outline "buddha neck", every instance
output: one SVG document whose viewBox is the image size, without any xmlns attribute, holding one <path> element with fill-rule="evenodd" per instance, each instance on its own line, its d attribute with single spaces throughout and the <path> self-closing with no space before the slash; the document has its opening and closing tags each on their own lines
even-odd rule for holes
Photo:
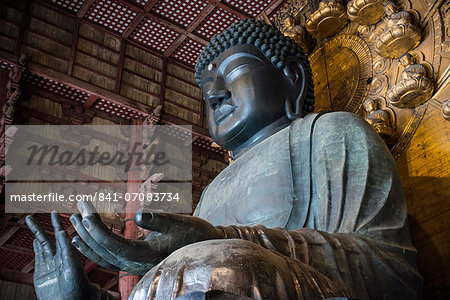
<svg viewBox="0 0 450 300">
<path fill-rule="evenodd" d="M 285 115 L 283 117 L 272 123 L 268 125 L 260 130 L 244 143 L 232 151 L 231 152 L 231 157 L 233 160 L 237 158 L 257 144 L 281 130 L 287 127 L 291 122 Z"/>
</svg>

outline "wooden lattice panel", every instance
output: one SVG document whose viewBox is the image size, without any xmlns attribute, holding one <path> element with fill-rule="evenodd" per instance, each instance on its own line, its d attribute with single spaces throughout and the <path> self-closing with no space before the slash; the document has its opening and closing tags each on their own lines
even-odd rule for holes
<svg viewBox="0 0 450 300">
<path fill-rule="evenodd" d="M 7 62 L 0 59 L 0 67 L 1 69 L 12 70 L 14 66 L 11 64 Z"/>
<path fill-rule="evenodd" d="M 46 90 L 69 99 L 75 100 L 76 101 L 82 103 L 86 102 L 90 95 L 90 94 L 75 88 L 67 86 L 59 82 L 39 76 L 38 75 L 26 72 L 24 75 L 25 82 L 31 85 L 40 89 Z"/>
<path fill-rule="evenodd" d="M 166 0 L 162 0 L 153 8 L 152 12 L 160 15 L 167 19 L 180 25 L 186 27 L 193 21 L 208 4 L 208 2 L 201 0 L 190 0 L 180 1 Z"/>
<path fill-rule="evenodd" d="M 185 143 L 192 138 L 190 132 L 176 126 L 162 126 L 159 131 L 162 136 L 169 137 L 176 139 L 179 142 Z"/>
<path fill-rule="evenodd" d="M 172 56 L 188 65 L 192 66 L 194 65 L 204 46 L 196 41 L 189 38 L 187 38 L 174 53 Z"/>
<path fill-rule="evenodd" d="M 255 17 L 263 11 L 271 1 L 272 0 L 261 0 L 257 1 L 249 0 L 225 0 L 225 1 L 228 5 L 233 7 L 253 17 Z"/>
<path fill-rule="evenodd" d="M 127 6 L 120 3 L 116 1 L 110 0 L 101 0 L 96 3 L 96 5 L 92 6 L 87 15 L 88 19 L 105 27 L 122 34 L 128 26 L 137 15 L 137 12 L 133 10 Z"/>
<path fill-rule="evenodd" d="M 50 1 L 58 5 L 75 13 L 77 13 L 83 4 L 85 0 L 52 0 Z"/>
<path fill-rule="evenodd" d="M 213 152 L 221 154 L 225 154 L 226 152 L 226 150 L 222 148 L 216 147 L 212 147 L 211 144 L 212 144 L 211 140 L 210 140 L 203 138 L 199 138 L 194 141 L 193 145 L 202 148 L 211 152 Z"/>
<path fill-rule="evenodd" d="M 159 51 L 164 52 L 172 43 L 178 36 L 179 34 L 171 29 L 147 17 L 141 24 L 133 33 L 131 38 L 136 41 Z"/>
<path fill-rule="evenodd" d="M 239 20 L 239 18 L 224 10 L 220 8 L 216 8 L 208 16 L 200 25 L 195 32 L 199 34 L 208 40 L 212 38 L 216 34 L 223 31 L 227 28 L 233 23 Z"/>
<path fill-rule="evenodd" d="M 141 118 L 141 119 L 145 118 L 145 114 L 139 113 L 131 109 L 127 108 L 124 107 L 103 99 L 98 99 L 100 100 L 95 103 L 94 108 L 101 111 L 113 116 L 116 116 L 123 119 L 129 120 L 132 118 Z"/>
<path fill-rule="evenodd" d="M 6 245 L 12 245 L 22 247 L 22 248 L 33 249 L 33 244 L 34 236 L 32 232 L 27 228 L 21 228 L 7 241 Z"/>
<path fill-rule="evenodd" d="M 146 5 L 149 1 L 150 0 L 133 0 L 130 2 L 133 2 L 137 4 L 138 5 L 142 6 L 142 7 Z"/>
<path fill-rule="evenodd" d="M 10 250 L 0 249 L 0 264 L 2 268 L 12 270 L 20 270 L 28 264 L 35 257 L 31 253 L 28 255 L 11 251 Z"/>
</svg>

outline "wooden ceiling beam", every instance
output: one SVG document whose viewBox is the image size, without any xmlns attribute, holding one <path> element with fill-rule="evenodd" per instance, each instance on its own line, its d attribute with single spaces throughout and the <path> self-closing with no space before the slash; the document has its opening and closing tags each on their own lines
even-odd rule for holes
<svg viewBox="0 0 450 300">
<path fill-rule="evenodd" d="M 116 285 L 118 284 L 119 277 L 117 276 L 115 277 L 106 283 L 103 287 L 103 289 L 104 289 L 108 290 L 112 288 Z"/>
<path fill-rule="evenodd" d="M 89 10 L 90 8 L 97 0 L 85 0 L 83 4 L 77 13 L 77 17 L 81 19 L 84 17 Z"/>
<path fill-rule="evenodd" d="M 19 32 L 14 51 L 14 55 L 18 56 L 21 52 L 22 44 L 24 36 L 25 30 L 29 22 L 28 17 L 30 5 L 31 0 L 27 0 L 23 11 L 22 14 L 22 18 L 19 30 Z"/>
<path fill-rule="evenodd" d="M 0 238 L 0 246 L 2 246 L 21 228 L 19 227 L 12 227 L 1 235 Z M 22 216 L 17 222 L 17 224 L 24 224 L 25 222 L 25 216 Z"/>
<path fill-rule="evenodd" d="M 192 39 L 204 45 L 205 45 L 209 42 L 208 41 L 190 32 L 189 32 L 181 27 L 170 22 L 150 12 L 145 14 L 147 15 L 146 16 L 155 20 L 167 27 L 168 27 L 176 32 L 183 34 Z"/>
<path fill-rule="evenodd" d="M 139 25 L 145 17 L 145 13 L 148 13 L 155 6 L 158 1 L 159 0 L 151 0 L 153 1 L 149 1 L 145 6 L 144 5 L 143 12 L 139 13 L 139 15 L 133 19 L 133 20 L 125 30 L 122 35 L 123 39 L 127 39 Z"/>
<path fill-rule="evenodd" d="M 166 58 L 170 56 L 182 43 L 186 40 L 187 36 L 183 34 L 180 34 L 165 51 L 163 56 Z"/>
<path fill-rule="evenodd" d="M 187 28 L 186 31 L 187 33 L 192 34 L 194 33 L 192 33 L 197 27 L 209 14 L 215 7 L 214 5 L 210 4 L 208 4 L 199 14 L 192 22 Z M 169 57 L 186 39 L 188 35 L 182 33 L 166 50 L 164 53 L 164 57 Z"/>
<path fill-rule="evenodd" d="M 122 39 L 121 41 L 119 59 L 117 69 L 116 77 L 115 82 L 114 92 L 117 94 L 119 94 L 121 85 L 122 77 L 122 73 L 124 61 L 125 49 L 126 43 L 125 39 Z"/>
<path fill-rule="evenodd" d="M 98 266 L 98 264 L 90 260 L 87 260 L 87 261 L 84 267 L 84 272 L 87 274 Z"/>
<path fill-rule="evenodd" d="M 72 73 L 74 61 L 75 56 L 76 46 L 78 42 L 78 36 L 80 24 L 80 19 L 76 19 L 74 28 L 74 32 L 72 34 L 72 39 L 71 50 L 70 50 L 68 66 L 66 74 L 70 76 Z"/>
<path fill-rule="evenodd" d="M 12 282 L 29 285 L 33 285 L 33 275 L 15 270 L 6 269 L 1 267 L 0 272 L 0 279 L 6 281 Z"/>
<path fill-rule="evenodd" d="M 83 105 L 83 106 L 85 109 L 89 109 L 95 102 L 98 98 L 99 99 L 97 96 L 93 95 L 91 95 L 88 99 Z"/>
<path fill-rule="evenodd" d="M 192 32 L 196 29 L 198 25 L 205 20 L 208 15 L 214 10 L 215 6 L 211 4 L 208 4 L 199 14 L 191 23 L 187 28 L 187 31 Z"/>
<path fill-rule="evenodd" d="M 264 14 L 263 13 L 267 15 L 265 16 L 268 16 L 284 2 L 286 1 L 284 0 L 272 0 L 272 2 L 257 16 L 260 17 Z"/>
<path fill-rule="evenodd" d="M 161 81 L 160 86 L 160 90 L 159 105 L 163 105 L 165 97 L 165 91 L 167 72 L 167 59 L 165 56 L 163 59 L 163 68 Z"/>
<path fill-rule="evenodd" d="M 10 244 L 6 245 L 0 246 L 0 249 L 17 253 L 21 255 L 34 256 L 34 251 L 27 248 L 15 245 L 8 245 Z"/>
<path fill-rule="evenodd" d="M 137 12 L 137 13 L 145 16 L 155 20 L 167 27 L 168 27 L 176 32 L 183 34 L 197 41 L 202 44 L 206 45 L 209 42 L 204 39 L 194 34 L 189 32 L 183 28 L 169 21 L 154 14 L 149 11 L 146 11 L 142 8 L 137 5 L 127 1 L 123 0 L 115 0 L 117 1 L 130 9 L 131 9 Z"/>
<path fill-rule="evenodd" d="M 145 17 L 145 13 L 141 13 L 133 19 L 133 20 L 124 31 L 122 34 L 122 38 L 125 39 L 127 39 L 134 31 L 139 25 Z"/>
<path fill-rule="evenodd" d="M 207 0 L 208 2 L 216 7 L 220 8 L 228 12 L 237 17 L 242 19 L 246 19 L 251 18 L 251 16 L 237 9 L 235 9 L 223 3 L 222 4 L 222 0 Z"/>
<path fill-rule="evenodd" d="M 31 261 L 24 266 L 21 270 L 21 272 L 26 273 L 27 273 L 31 272 L 34 268 L 35 264 L 35 260 L 33 258 Z"/>
</svg>

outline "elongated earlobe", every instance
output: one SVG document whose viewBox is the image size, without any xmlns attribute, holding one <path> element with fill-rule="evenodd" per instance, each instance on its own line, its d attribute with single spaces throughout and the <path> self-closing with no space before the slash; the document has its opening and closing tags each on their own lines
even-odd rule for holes
<svg viewBox="0 0 450 300">
<path fill-rule="evenodd" d="M 307 98 L 308 90 L 308 78 L 304 64 L 297 58 L 292 56 L 287 58 L 286 62 L 286 66 L 284 70 L 284 74 L 292 80 L 292 84 L 290 96 L 287 97 L 285 101 L 285 108 L 287 118 L 292 121 L 296 119 L 304 116 L 304 109 L 305 99 Z M 291 99 L 291 97 L 295 99 L 293 102 Z"/>
</svg>

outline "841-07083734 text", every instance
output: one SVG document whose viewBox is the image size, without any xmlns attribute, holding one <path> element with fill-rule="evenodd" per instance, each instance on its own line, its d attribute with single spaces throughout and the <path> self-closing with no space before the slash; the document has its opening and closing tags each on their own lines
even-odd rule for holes
<svg viewBox="0 0 450 300">
<path fill-rule="evenodd" d="M 147 193 L 134 193 L 96 192 L 92 194 L 72 194 L 68 196 L 63 194 L 56 193 L 40 194 L 33 193 L 31 194 L 10 194 L 10 201 L 15 202 L 49 202 L 72 201 L 100 201 L 117 202 L 121 201 L 160 202 L 166 201 L 169 202 L 176 202 L 180 201 L 180 197 L 179 193 L 173 193 L 169 192 L 165 193 L 161 192 Z"/>
</svg>

